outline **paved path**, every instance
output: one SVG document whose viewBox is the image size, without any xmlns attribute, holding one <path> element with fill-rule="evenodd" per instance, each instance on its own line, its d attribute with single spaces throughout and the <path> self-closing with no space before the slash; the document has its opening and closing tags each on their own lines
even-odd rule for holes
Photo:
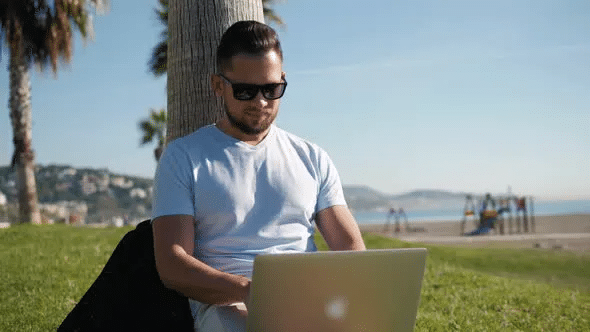
<svg viewBox="0 0 590 332">
<path fill-rule="evenodd" d="M 504 241 L 508 242 L 510 241 L 559 240 L 577 240 L 590 239 L 590 233 L 554 233 L 550 234 L 528 234 L 506 235 L 491 235 L 469 236 L 424 236 L 416 235 L 395 237 L 403 241 L 412 242 L 435 243 L 471 243 L 497 241 L 500 242 Z"/>
</svg>

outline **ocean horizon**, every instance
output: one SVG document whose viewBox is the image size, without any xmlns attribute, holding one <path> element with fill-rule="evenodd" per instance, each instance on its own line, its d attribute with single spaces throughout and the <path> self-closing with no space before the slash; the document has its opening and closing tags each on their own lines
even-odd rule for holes
<svg viewBox="0 0 590 332">
<path fill-rule="evenodd" d="M 540 200 L 534 201 L 532 213 L 536 216 L 567 215 L 578 214 L 590 214 L 590 200 Z M 459 206 L 455 208 L 412 210 L 404 209 L 409 222 L 430 221 L 461 221 L 464 213 L 463 206 Z M 387 222 L 388 211 L 363 211 L 360 210 L 352 212 L 358 224 L 382 224 Z M 512 211 L 513 216 L 516 216 L 516 211 Z"/>
</svg>

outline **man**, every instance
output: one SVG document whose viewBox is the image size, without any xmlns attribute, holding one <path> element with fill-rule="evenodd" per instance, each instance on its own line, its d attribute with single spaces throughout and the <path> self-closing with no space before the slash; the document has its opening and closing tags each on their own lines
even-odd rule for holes
<svg viewBox="0 0 590 332">
<path fill-rule="evenodd" d="M 287 85 L 286 76 L 282 69 L 282 51 L 276 32 L 262 23 L 246 21 L 234 24 L 224 33 L 217 51 L 218 73 L 211 75 L 211 84 L 216 96 L 222 99 L 226 115 L 216 124 L 204 127 L 191 134 L 170 143 L 162 156 L 155 178 L 153 213 L 154 243 L 157 269 L 164 284 L 189 297 L 196 331 L 241 331 L 245 329 L 248 297 L 254 257 L 259 254 L 270 253 L 316 251 L 313 239 L 314 221 L 331 250 L 365 250 L 358 227 L 346 205 L 337 172 L 327 154 L 317 146 L 280 129 L 273 124 L 278 112 L 279 102 Z"/>
</svg>

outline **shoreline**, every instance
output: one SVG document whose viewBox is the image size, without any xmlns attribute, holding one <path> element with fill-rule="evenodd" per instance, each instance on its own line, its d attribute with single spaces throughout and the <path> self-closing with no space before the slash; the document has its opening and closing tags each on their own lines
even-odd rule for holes
<svg viewBox="0 0 590 332">
<path fill-rule="evenodd" d="M 517 233 L 515 225 L 512 226 L 512 234 L 508 233 L 507 225 L 505 225 L 505 234 L 501 235 L 494 230 L 487 234 L 475 236 L 461 236 L 461 222 L 456 220 L 438 221 L 413 221 L 408 223 L 414 231 L 407 232 L 404 222 L 400 224 L 402 230 L 398 233 L 394 232 L 394 225 L 390 225 L 389 230 L 385 230 L 385 223 L 365 224 L 358 224 L 361 231 L 399 239 L 408 242 L 459 246 L 497 248 L 534 248 L 563 250 L 590 253 L 590 214 L 559 215 L 535 216 L 535 232 Z M 469 232 L 475 229 L 473 221 L 467 221 L 464 231 Z"/>
<path fill-rule="evenodd" d="M 427 217 L 423 218 L 417 217 L 408 218 L 408 221 L 411 225 L 419 223 L 437 223 L 460 222 L 462 219 L 462 217 L 448 218 L 450 217 Z M 558 217 L 579 216 L 584 216 L 589 215 L 590 217 L 590 212 L 575 212 L 569 213 L 565 213 L 534 214 L 534 218 Z M 371 220 L 367 220 L 360 222 L 356 221 L 359 226 L 367 226 L 384 225 L 387 219 L 387 213 L 383 211 L 383 217 L 378 219 Z M 513 220 L 516 216 L 513 214 Z M 403 223 L 406 221 L 402 219 Z"/>
</svg>

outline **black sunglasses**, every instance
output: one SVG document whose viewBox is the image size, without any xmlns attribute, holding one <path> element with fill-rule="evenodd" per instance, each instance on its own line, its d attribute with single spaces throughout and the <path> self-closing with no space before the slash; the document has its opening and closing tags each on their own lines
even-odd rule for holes
<svg viewBox="0 0 590 332">
<path fill-rule="evenodd" d="M 265 99 L 271 100 L 278 99 L 282 97 L 285 91 L 287 84 L 286 80 L 280 83 L 273 83 L 261 85 L 242 83 L 233 83 L 227 78 L 221 74 L 216 74 L 232 86 L 233 93 L 233 97 L 237 100 L 245 101 L 254 99 L 260 90 Z"/>
</svg>

